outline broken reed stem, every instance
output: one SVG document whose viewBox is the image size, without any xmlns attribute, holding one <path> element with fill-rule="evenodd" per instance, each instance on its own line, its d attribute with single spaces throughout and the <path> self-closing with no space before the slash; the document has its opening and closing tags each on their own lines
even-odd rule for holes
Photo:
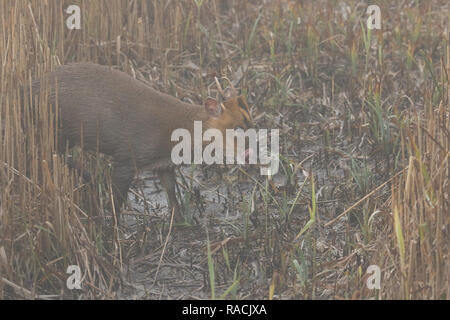
<svg viewBox="0 0 450 320">
<path fill-rule="evenodd" d="M 408 169 L 408 165 L 385 182 L 373 190 L 355 203 L 350 207 L 340 214 L 335 218 L 324 225 L 324 227 L 328 227 L 335 223 L 336 222 L 360 204 L 365 200 L 367 199 L 372 195 L 381 189 L 398 176 Z"/>
</svg>

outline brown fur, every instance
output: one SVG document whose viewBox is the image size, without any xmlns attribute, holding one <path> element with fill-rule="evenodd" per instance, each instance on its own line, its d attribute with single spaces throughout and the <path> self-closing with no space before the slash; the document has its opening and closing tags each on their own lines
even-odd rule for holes
<svg viewBox="0 0 450 320">
<path fill-rule="evenodd" d="M 126 199 L 127 192 L 136 173 L 141 168 L 150 167 L 156 170 L 163 186 L 168 194 L 169 206 L 175 211 L 177 220 L 181 219 L 179 207 L 175 194 L 175 177 L 173 168 L 169 166 L 171 150 L 174 143 L 169 140 L 174 129 L 181 128 L 187 129 L 192 133 L 195 119 L 203 121 L 203 129 L 216 128 L 224 133 L 227 128 L 231 129 L 239 126 L 245 129 L 251 126 L 251 117 L 244 97 L 234 97 L 224 102 L 224 108 L 220 114 L 215 117 L 209 116 L 204 106 L 188 104 L 168 95 L 159 92 L 130 77 L 126 74 L 107 67 L 89 63 L 78 63 L 59 67 L 56 71 L 50 74 L 50 98 L 54 105 L 57 96 L 61 122 L 60 143 L 60 151 L 64 151 L 64 147 L 67 141 L 70 147 L 82 144 L 84 149 L 96 151 L 112 156 L 113 162 L 113 183 L 115 209 L 119 211 L 122 204 Z M 33 82 L 33 95 L 39 93 L 40 82 Z"/>
</svg>

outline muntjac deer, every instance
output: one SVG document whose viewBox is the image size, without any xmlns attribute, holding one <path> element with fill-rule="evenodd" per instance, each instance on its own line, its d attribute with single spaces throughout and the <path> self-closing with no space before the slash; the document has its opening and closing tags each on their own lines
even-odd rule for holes
<svg viewBox="0 0 450 320">
<path fill-rule="evenodd" d="M 193 133 L 194 121 L 202 121 L 203 130 L 214 128 L 220 130 L 225 135 L 225 130 L 239 128 L 246 129 L 252 126 L 252 120 L 246 100 L 241 96 L 230 97 L 221 105 L 214 99 L 208 97 L 203 105 L 196 105 L 183 102 L 169 95 L 159 92 L 123 73 L 105 66 L 88 63 L 77 63 L 59 67 L 47 77 L 49 88 L 49 98 L 51 103 L 58 106 L 60 119 L 59 146 L 60 152 L 64 152 L 67 142 L 70 148 L 81 143 L 84 149 L 98 151 L 112 157 L 113 165 L 112 182 L 113 186 L 114 208 L 118 212 L 126 199 L 130 185 L 138 170 L 142 168 L 149 168 L 157 172 L 162 185 L 167 193 L 169 206 L 174 212 L 176 221 L 183 221 L 175 192 L 176 182 L 174 170 L 171 160 L 171 150 L 175 143 L 171 139 L 172 132 L 176 129 L 183 128 Z M 42 81 L 35 81 L 32 85 L 32 96 L 39 94 Z"/>
</svg>

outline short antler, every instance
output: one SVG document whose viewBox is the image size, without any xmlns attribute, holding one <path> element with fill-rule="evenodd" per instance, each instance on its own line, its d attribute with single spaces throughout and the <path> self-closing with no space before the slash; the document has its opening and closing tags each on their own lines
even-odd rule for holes
<svg viewBox="0 0 450 320">
<path fill-rule="evenodd" d="M 218 90 L 223 98 L 224 96 L 225 98 L 225 94 L 221 86 L 219 81 L 218 80 L 216 76 L 215 79 L 215 80 Z"/>
</svg>

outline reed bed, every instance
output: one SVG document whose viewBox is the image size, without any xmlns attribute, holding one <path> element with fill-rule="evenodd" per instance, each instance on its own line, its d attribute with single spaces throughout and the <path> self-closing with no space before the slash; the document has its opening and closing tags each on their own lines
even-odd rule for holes
<svg viewBox="0 0 450 320">
<path fill-rule="evenodd" d="M 63 0 L 1 0 L 0 11 L 0 299 L 232 298 L 237 299 L 446 299 L 450 298 L 449 117 L 449 7 L 446 1 L 400 3 L 375 1 L 382 13 L 382 30 L 369 30 L 366 26 L 366 4 L 355 0 L 337 1 L 137 0 Z M 80 153 L 81 161 L 91 167 L 92 178 L 89 182 L 67 165 L 67 154 L 57 154 L 58 111 L 48 104 L 48 93 L 45 84 L 33 109 L 30 104 L 38 96 L 28 89 L 31 82 L 64 63 L 87 61 L 113 66 L 157 89 L 197 104 L 208 95 L 214 94 L 214 77 L 226 77 L 247 95 L 259 127 L 280 129 L 281 153 L 280 174 L 272 179 L 259 176 L 251 168 L 222 168 L 201 169 L 208 177 L 218 176 L 227 189 L 225 211 L 237 213 L 240 218 L 231 222 L 212 209 L 209 222 L 199 228 L 195 218 L 203 210 L 205 200 L 197 194 L 192 177 L 183 177 L 184 204 L 194 218 L 187 230 L 173 230 L 147 209 L 140 224 L 132 230 L 119 228 L 112 217 L 105 217 L 103 205 L 110 195 L 108 162 L 100 155 Z M 66 269 L 75 264 L 82 270 L 82 290 L 68 290 Z M 370 290 L 366 285 L 368 265 L 378 265 L 382 273 L 381 289 Z M 79 5 L 82 14 L 80 31 L 66 28 L 68 6 Z M 136 288 L 128 274 L 139 269 L 140 278 L 149 278 L 144 290 L 128 295 L 124 287 Z M 190 253 L 190 264 L 181 261 L 178 251 Z M 162 268 L 173 268 L 161 279 Z M 245 184 L 251 192 L 237 192 Z"/>
</svg>

